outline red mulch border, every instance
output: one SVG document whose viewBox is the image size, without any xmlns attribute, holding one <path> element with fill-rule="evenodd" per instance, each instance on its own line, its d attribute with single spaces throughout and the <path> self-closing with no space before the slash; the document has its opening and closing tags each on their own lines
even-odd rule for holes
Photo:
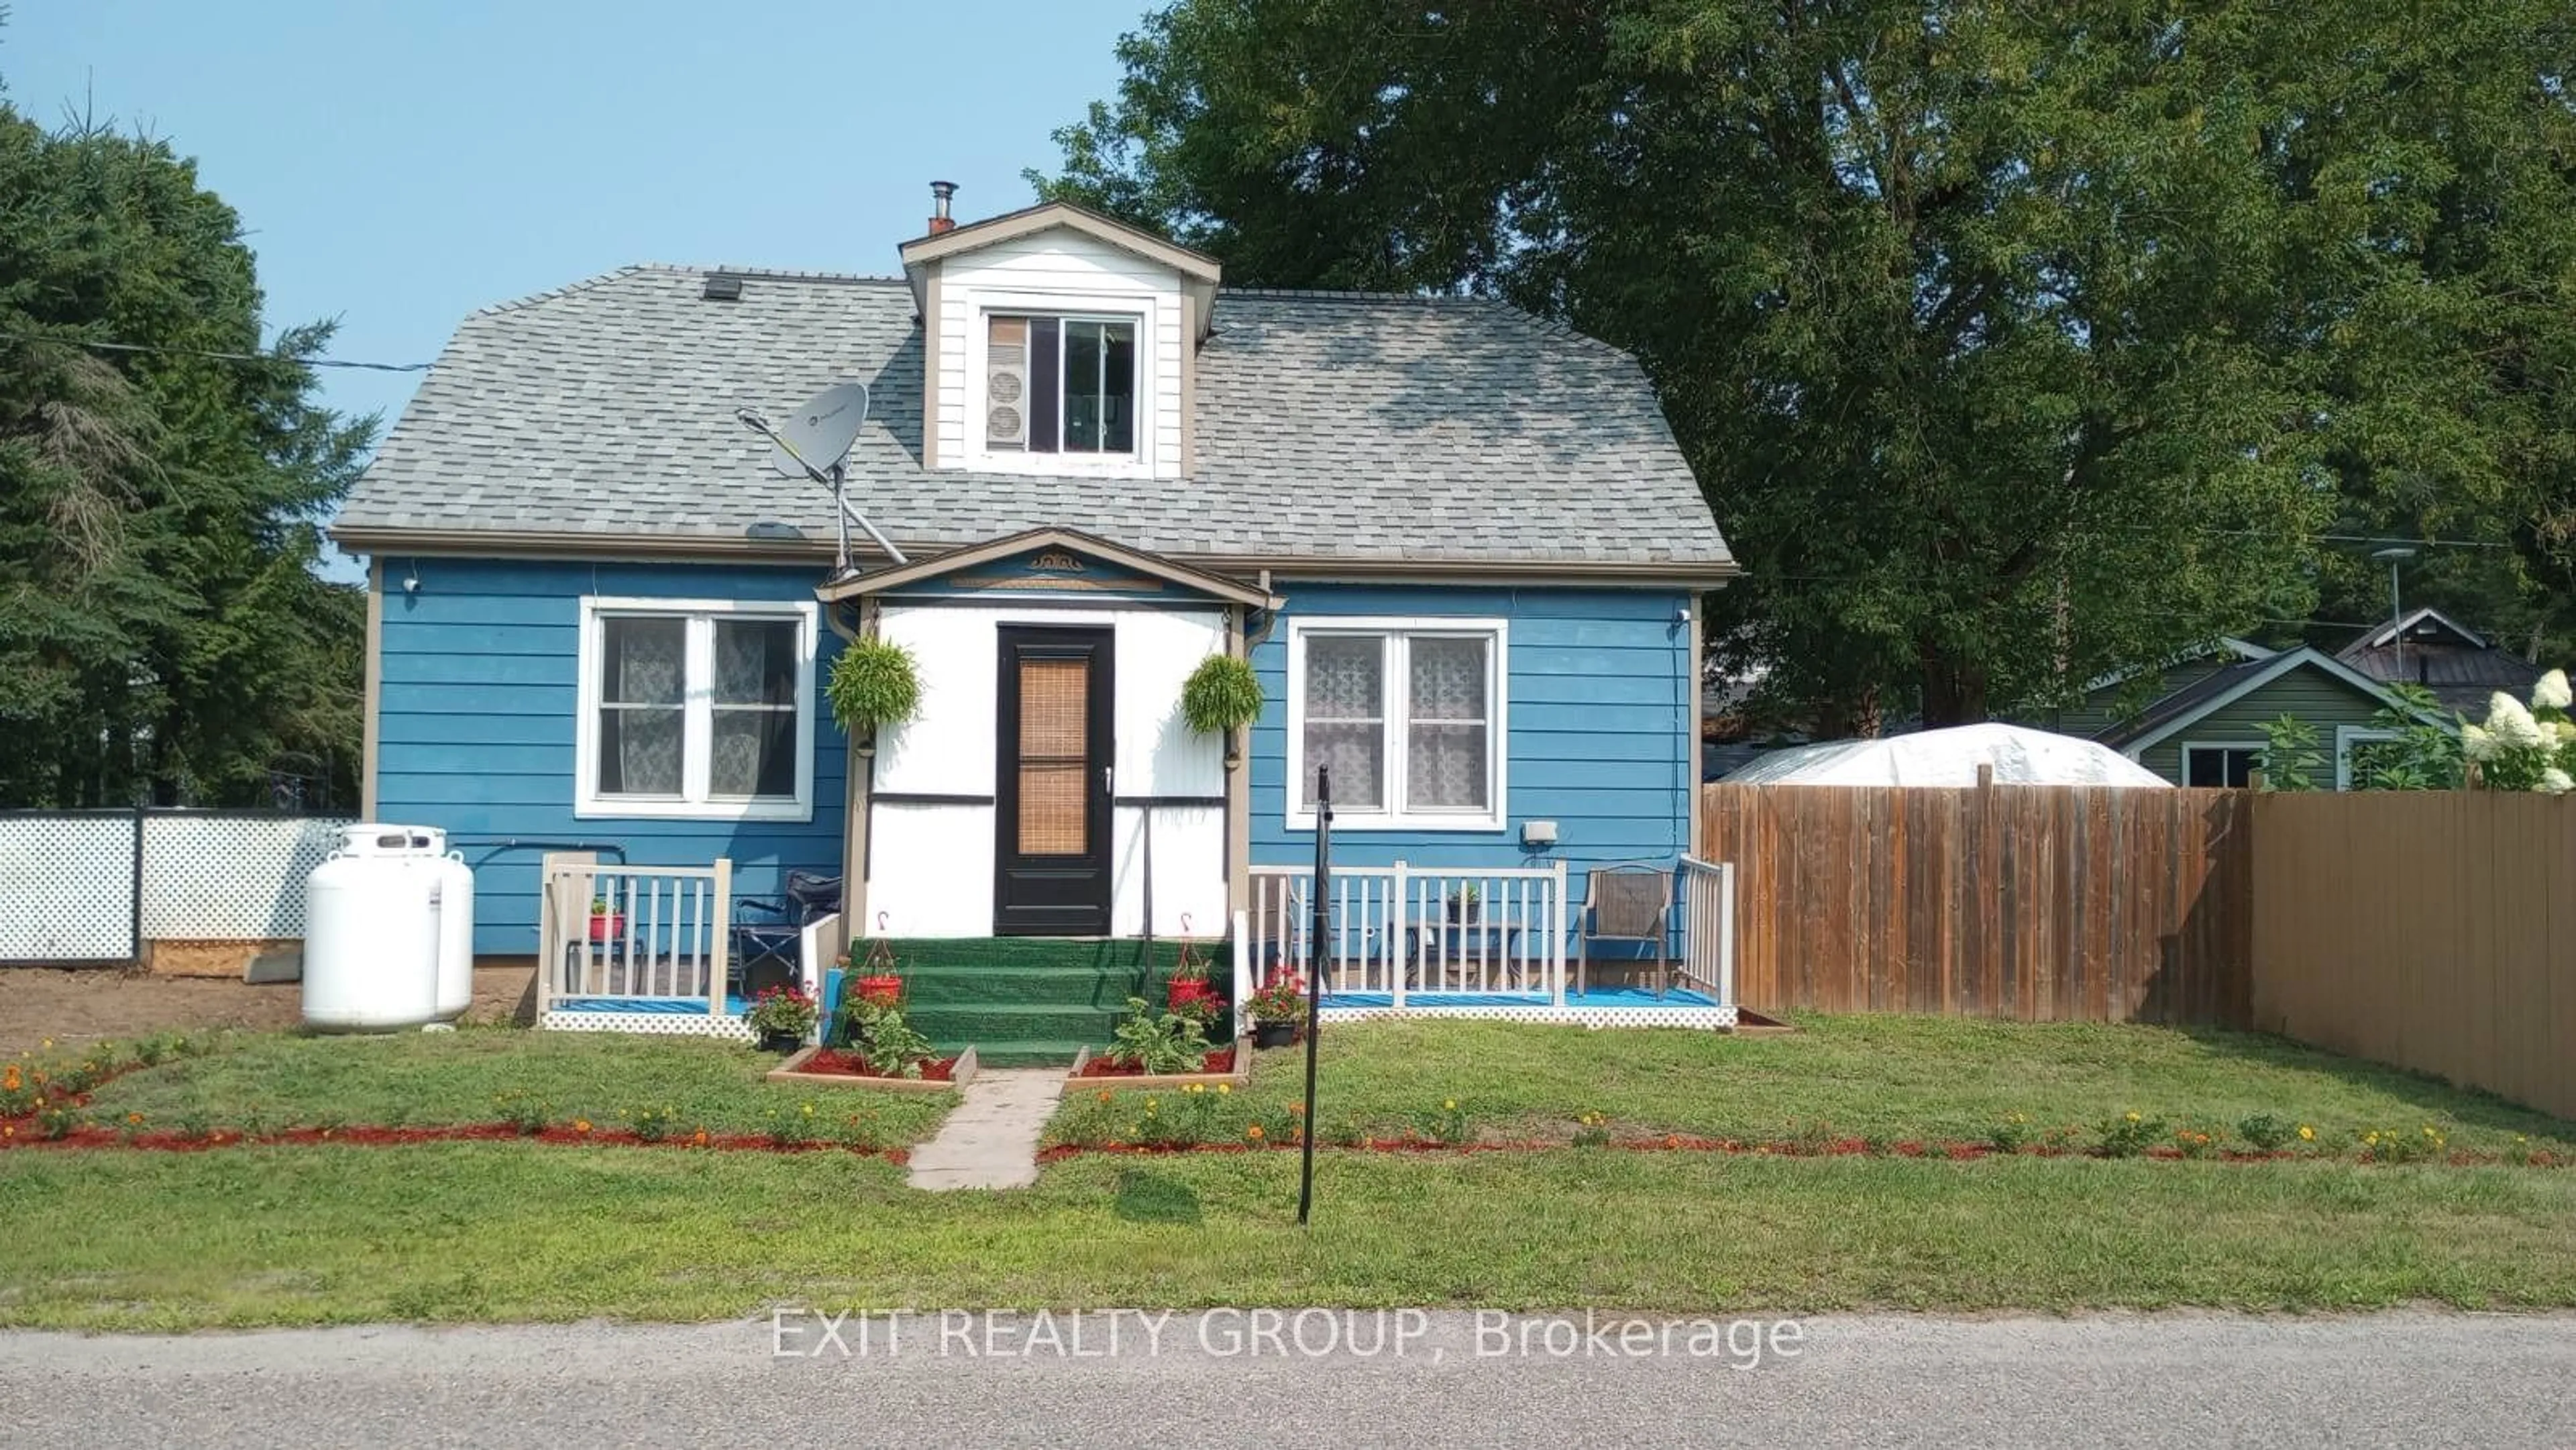
<svg viewBox="0 0 2576 1450">
<path fill-rule="evenodd" d="M 1761 1142 L 1669 1135 L 1659 1138 L 1620 1140 L 1597 1146 L 1613 1151 L 1694 1153 L 1791 1158 L 1874 1156 L 1861 1139 L 1838 1140 L 1819 1146 L 1793 1142 Z M 1365 1138 L 1358 1144 L 1318 1144 L 1326 1152 L 1432 1155 L 1564 1151 L 1575 1145 L 1537 1140 L 1506 1140 L 1456 1144 L 1411 1137 Z M 1041 1164 L 1086 1155 L 1153 1155 L 1295 1151 L 1302 1145 L 1294 1140 L 1256 1143 L 1053 1145 L 1038 1153 Z M 2098 1150 L 2031 1147 L 2001 1154 L 1985 1143 L 1906 1141 L 1887 1144 L 1886 1156 L 1973 1161 L 1991 1157 L 2111 1158 Z M 2208 1161 L 2242 1164 L 2299 1161 L 2371 1163 L 2371 1158 L 2320 1158 L 2288 1151 L 2264 1152 L 2224 1150 L 2206 1156 Z M 2464 1167 L 2504 1165 L 2503 1155 L 2454 1151 L 2440 1160 L 2443 1166 Z M 2541 1151 L 2520 1166 L 2544 1168 L 2576 1166 L 2576 1161 Z M 2134 1156 L 2161 1162 L 2190 1161 L 2178 1148 L 2158 1147 Z"/>
</svg>

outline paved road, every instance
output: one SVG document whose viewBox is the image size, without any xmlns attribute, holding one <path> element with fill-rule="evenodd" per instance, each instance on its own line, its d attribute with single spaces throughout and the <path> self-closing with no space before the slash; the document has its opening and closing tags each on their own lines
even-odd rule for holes
<svg viewBox="0 0 2576 1450">
<path fill-rule="evenodd" d="M 889 1345 L 884 1321 L 845 1320 L 831 1339 L 805 1318 L 705 1326 L 313 1331 L 146 1339 L 0 1335 L 0 1427 L 20 1445 L 278 1445 L 767 1444 L 1187 1446 L 1311 1444 L 1778 1445 L 2390 1445 L 2563 1446 L 2576 1444 L 2576 1317 L 2486 1317 L 2417 1313 L 2300 1321 L 2199 1315 L 1965 1322 L 1893 1317 L 1811 1319 L 1796 1342 L 1753 1325 L 1702 1337 L 1687 1323 L 1674 1331 L 1521 1319 L 1500 1330 L 1465 1314 L 1303 1321 L 1308 1357 L 1294 1338 L 1299 1325 L 1224 1315 L 1147 1318 L 1104 1319 L 903 1320 Z M 775 1357 L 776 1344 L 821 1356 Z"/>
</svg>

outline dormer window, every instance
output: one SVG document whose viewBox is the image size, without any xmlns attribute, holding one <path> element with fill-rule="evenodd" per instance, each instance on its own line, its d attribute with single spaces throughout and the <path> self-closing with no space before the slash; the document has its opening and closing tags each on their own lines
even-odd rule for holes
<svg viewBox="0 0 2576 1450">
<path fill-rule="evenodd" d="M 1132 318 L 1012 314 L 994 314 L 987 318 L 986 448 L 996 452 L 1131 455 L 1135 453 L 1137 378 L 1136 321 Z"/>
</svg>

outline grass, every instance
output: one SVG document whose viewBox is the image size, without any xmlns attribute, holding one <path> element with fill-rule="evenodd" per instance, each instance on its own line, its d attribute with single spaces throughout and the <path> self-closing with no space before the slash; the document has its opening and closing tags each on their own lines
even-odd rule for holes
<svg viewBox="0 0 2576 1450">
<path fill-rule="evenodd" d="M 2082 1139 L 2129 1112 L 2237 1140 L 2237 1124 L 2258 1113 L 2315 1127 L 2321 1148 L 2357 1155 L 2361 1133 L 2437 1129 L 2455 1151 L 2576 1150 L 2576 1125 L 2420 1076 L 2253 1034 L 2127 1026 L 2007 1023 L 1954 1018 L 1856 1016 L 1801 1018 L 1793 1035 L 1738 1038 L 1678 1030 L 1605 1031 L 1473 1021 L 1382 1021 L 1325 1029 L 1318 1103 L 1325 1141 L 1360 1136 L 1449 1136 L 1442 1118 L 1464 1118 L 1467 1136 L 1568 1141 L 1585 1113 L 1605 1114 L 1613 1137 L 1654 1137 L 1674 1133 L 1755 1141 L 1824 1136 L 1979 1141 L 2018 1113 L 2032 1138 L 2051 1128 L 2076 1127 Z M 1302 1092 L 1302 1053 L 1266 1053 L 1224 1120 L 1234 1138 L 1247 1120 L 1273 1123 Z M 1140 1110 L 1123 1095 L 1076 1094 L 1050 1128 L 1054 1141 L 1099 1141 L 1133 1127 Z"/>
<path fill-rule="evenodd" d="M 1880 1305 L 1956 1312 L 2174 1306 L 2338 1311 L 2425 1300 L 2464 1307 L 2576 1307 L 2576 1172 L 2515 1167 L 2357 1164 L 2355 1133 L 2436 1125 L 2462 1150 L 2566 1149 L 2571 1125 L 2424 1079 L 2241 1033 L 1843 1017 L 1776 1039 L 1461 1022 L 1368 1024 L 1328 1029 L 1321 1100 L 1327 1133 L 1569 1138 L 1582 1114 L 1606 1113 L 1621 1136 L 1787 1137 L 1978 1138 L 2015 1112 L 2040 1125 L 2113 1121 L 2132 1110 L 2191 1126 L 2268 1112 L 2336 1136 L 2335 1155 L 2260 1164 L 2060 1158 L 1780 1158 L 1576 1147 L 1512 1154 L 1319 1154 L 1317 1224 L 1295 1228 L 1296 1154 L 1082 1155 L 1049 1165 L 1035 1189 L 999 1195 L 917 1193 L 893 1164 L 838 1152 L 786 1155 L 509 1142 L 235 1147 L 200 1153 L 0 1151 L 0 1324 L 133 1330 L 335 1322 L 716 1318 L 786 1301 L 828 1308 L 1272 1304 L 1805 1312 Z M 757 1054 L 700 1040 L 494 1032 L 373 1039 L 252 1038 L 123 1077 L 99 1092 L 89 1116 L 263 1126 L 490 1121 L 496 1093 L 516 1092 L 607 1125 L 639 1107 L 673 1107 L 682 1130 L 759 1131 L 770 1108 L 854 1098 L 762 1084 Z M 1243 1122 L 1283 1120 L 1303 1063 L 1267 1054 L 1246 1091 L 1156 1096 L 1163 1109 Z M 869 1096 L 889 1142 L 924 1137 L 951 1099 Z M 1052 1125 L 1058 1135 L 1135 1116 L 1142 1093 L 1080 1093 Z"/>
<path fill-rule="evenodd" d="M 115 1126 L 136 1113 L 153 1129 L 196 1125 L 238 1131 L 352 1125 L 397 1127 L 492 1122 L 515 1110 L 541 1111 L 549 1123 L 583 1119 L 611 1128 L 646 1109 L 673 1111 L 675 1131 L 762 1132 L 773 1113 L 796 1114 L 810 1101 L 828 1127 L 861 1113 L 883 1143 L 911 1143 L 927 1137 L 956 1101 L 954 1093 L 902 1094 L 770 1084 L 760 1076 L 778 1060 L 744 1046 L 697 1038 L 480 1029 L 446 1033 L 363 1037 L 268 1034 L 233 1037 L 210 1055 L 169 1062 L 115 1079 L 94 1093 L 87 1117 Z"/>
<path fill-rule="evenodd" d="M 784 1301 L 825 1307 L 1295 1304 L 1812 1312 L 1872 1305 L 1956 1311 L 2193 1305 L 2335 1311 L 2425 1300 L 2475 1308 L 2576 1305 L 2576 1174 L 2522 1170 L 1996 1159 L 1970 1163 L 1746 1158 L 1601 1150 L 1450 1156 L 1320 1155 L 1316 1225 L 1295 1229 L 1296 1155 L 1092 1156 L 1052 1165 L 1036 1189 L 1004 1195 L 920 1195 L 872 1158 L 500 1144 L 268 1148 L 189 1154 L 18 1152 L 0 1161 L 0 1204 L 13 1246 L 0 1270 L 0 1324 L 130 1330 L 343 1322 L 719 1318 Z"/>
</svg>

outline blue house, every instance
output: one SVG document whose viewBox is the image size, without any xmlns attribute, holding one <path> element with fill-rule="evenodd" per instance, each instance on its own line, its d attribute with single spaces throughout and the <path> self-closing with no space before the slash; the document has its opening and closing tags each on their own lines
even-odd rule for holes
<svg viewBox="0 0 2576 1450">
<path fill-rule="evenodd" d="M 730 1032 L 745 973 L 738 900 L 778 897 L 792 872 L 840 878 L 841 914 L 806 935 L 804 972 L 857 939 L 893 940 L 905 965 L 1002 1009 L 990 973 L 1032 969 L 1035 938 L 1112 977 L 1188 938 L 1247 982 L 1279 966 L 1320 969 L 1330 1010 L 1536 1014 L 1562 1020 L 1732 1022 L 1711 976 L 1584 970 L 1621 947 L 1585 939 L 1591 869 L 1616 862 L 1674 872 L 1694 841 L 1700 596 L 1736 568 L 1633 358 L 1489 299 L 1226 289 L 1216 259 L 1061 203 L 956 226 L 941 199 L 927 235 L 903 244 L 894 278 L 637 265 L 473 314 L 462 324 L 340 514 L 334 537 L 370 562 L 367 814 L 440 827 L 477 867 L 477 952 L 537 958 L 547 1023 Z M 738 410 L 782 414 L 829 384 L 864 384 L 867 418 L 845 460 L 844 516 L 826 487 L 782 472 Z M 907 646 L 924 686 L 918 718 L 848 740 L 822 697 L 842 642 L 870 636 Z M 1240 740 L 1193 733 L 1179 717 L 1182 682 L 1210 654 L 1248 658 L 1267 704 Z M 1073 1021 L 1034 1001 L 1020 1023 L 965 1013 L 950 1028 L 1036 1049 L 1075 1040 L 1100 1007 Z M 1626 953 L 1688 963 L 1714 896 L 1685 869 L 1659 940 Z M 1316 777 L 1329 765 L 1334 857 L 1326 937 L 1312 940 Z"/>
</svg>

